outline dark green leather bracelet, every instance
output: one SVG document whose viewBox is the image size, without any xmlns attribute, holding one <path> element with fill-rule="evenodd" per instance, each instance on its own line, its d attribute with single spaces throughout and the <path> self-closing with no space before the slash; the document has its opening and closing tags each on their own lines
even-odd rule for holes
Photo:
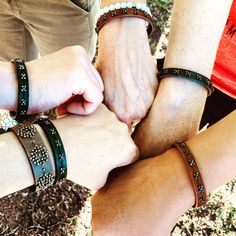
<svg viewBox="0 0 236 236">
<path fill-rule="evenodd" d="M 34 122 L 34 123 L 39 125 L 43 130 L 48 139 L 49 142 L 53 152 L 55 162 L 56 170 L 56 181 L 61 181 L 65 179 L 67 174 L 67 166 L 66 155 L 64 147 L 62 141 L 58 132 L 56 128 L 53 124 L 49 119 L 48 119 L 41 118 L 35 121 Z"/>
<path fill-rule="evenodd" d="M 195 82 L 203 86 L 207 89 L 208 93 L 208 95 L 209 97 L 214 90 L 214 88 L 212 82 L 206 77 L 198 73 L 192 71 L 179 68 L 164 68 L 166 69 L 162 69 L 158 74 L 158 76 L 159 80 L 160 80 L 166 77 L 178 77 L 190 80 Z"/>
<path fill-rule="evenodd" d="M 32 123 L 28 122 L 24 122 L 23 124 L 19 124 L 10 128 L 15 134 L 21 143 L 26 153 L 29 160 L 34 177 L 35 181 L 35 185 L 32 190 L 38 190 L 45 189 L 50 186 L 55 182 L 55 172 L 53 166 L 53 162 L 50 157 L 47 149 L 39 133 Z"/>
<path fill-rule="evenodd" d="M 24 120 L 28 110 L 29 104 L 29 84 L 27 71 L 26 66 L 23 60 L 19 58 L 17 58 L 10 61 L 16 65 L 16 69 L 18 81 L 18 98 L 17 111 L 15 119 L 19 122 L 23 121 Z"/>
</svg>

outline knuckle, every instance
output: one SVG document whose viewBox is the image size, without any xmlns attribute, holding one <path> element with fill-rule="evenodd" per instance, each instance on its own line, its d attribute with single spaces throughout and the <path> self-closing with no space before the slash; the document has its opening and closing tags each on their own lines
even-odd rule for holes
<svg viewBox="0 0 236 236">
<path fill-rule="evenodd" d="M 141 109 L 139 112 L 139 114 L 137 118 L 137 119 L 141 119 L 145 117 L 147 113 L 147 110 L 145 109 Z"/>
<path fill-rule="evenodd" d="M 103 94 L 100 90 L 99 95 L 98 104 L 101 104 L 104 98 Z"/>
<path fill-rule="evenodd" d="M 139 151 L 136 145 L 132 142 L 129 153 L 129 156 L 131 161 L 137 158 L 139 154 Z"/>
<path fill-rule="evenodd" d="M 76 45 L 76 46 L 67 47 L 67 49 L 69 52 L 71 56 L 72 62 L 73 60 L 74 65 L 79 65 L 81 64 L 90 62 L 86 51 L 83 47 L 79 46 Z"/>
<path fill-rule="evenodd" d="M 94 183 L 90 184 L 89 189 L 92 190 L 98 190 L 102 188 L 102 186 L 103 188 L 106 182 L 106 178 L 102 178 L 101 180 L 96 183 Z"/>
<path fill-rule="evenodd" d="M 129 125 L 133 120 L 135 116 L 134 114 L 127 112 L 123 112 L 119 114 L 118 115 L 118 119 L 124 123 L 124 124 Z"/>
<path fill-rule="evenodd" d="M 75 54 L 76 53 L 85 54 L 83 55 L 87 54 L 85 49 L 81 46 L 79 45 L 74 45 L 76 46 L 71 46 L 71 48 Z"/>
<path fill-rule="evenodd" d="M 122 165 L 126 165 L 130 164 L 136 160 L 138 159 L 139 152 L 137 147 L 133 144 L 129 145 L 129 146 L 126 151 L 126 155 L 123 155 Z"/>
</svg>

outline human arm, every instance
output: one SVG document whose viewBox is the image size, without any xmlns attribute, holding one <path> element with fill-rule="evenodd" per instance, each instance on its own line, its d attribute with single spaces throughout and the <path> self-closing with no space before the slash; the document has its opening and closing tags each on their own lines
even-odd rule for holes
<svg viewBox="0 0 236 236">
<path fill-rule="evenodd" d="M 156 77 L 156 67 L 153 59 L 151 55 L 145 23 L 145 20 L 133 17 L 122 17 L 124 18 L 114 19 L 102 27 L 99 33 L 98 40 L 99 44 L 98 51 L 98 57 L 96 62 L 96 66 L 103 80 L 105 89 L 104 94 L 104 101 L 110 110 L 114 111 L 120 120 L 130 125 L 135 119 L 135 121 L 139 120 L 145 116 L 153 101 L 157 88 L 158 83 Z M 102 7 L 108 6 L 112 4 L 125 2 L 121 0 L 102 0 Z M 138 3 L 146 4 L 146 0 L 136 0 L 132 3 Z"/>
<path fill-rule="evenodd" d="M 164 236 L 168 235 L 181 215 L 194 204 L 194 193 L 184 160 L 176 149 L 171 149 L 159 156 L 141 161 L 117 171 L 109 178 L 106 186 L 95 194 L 92 200 L 93 212 L 93 227 L 94 235 L 100 235 L 104 236 L 109 235 L 155 235 Z M 187 142 L 188 145 L 195 158 L 204 181 L 207 193 L 236 177 L 235 169 L 236 161 L 236 110 L 225 118 L 205 131 L 195 136 Z"/>
<path fill-rule="evenodd" d="M 59 132 L 62 139 L 67 157 L 68 172 L 67 177 L 70 180 L 89 188 L 94 189 L 100 188 L 105 184 L 108 173 L 114 168 L 128 164 L 134 161 L 137 157 L 137 149 L 129 135 L 127 126 L 117 120 L 116 116 L 103 105 L 99 105 L 101 106 L 92 114 L 86 117 L 82 116 L 69 115 L 54 121 L 53 122 Z M 0 198 L 6 195 L 30 186 L 34 183 L 33 177 L 30 165 L 23 148 L 14 134 L 11 132 L 0 135 Z M 37 128 L 44 138 L 42 130 L 37 125 Z"/>
<path fill-rule="evenodd" d="M 103 85 L 100 76 L 90 61 L 85 50 L 79 46 L 71 46 L 73 47 L 68 47 L 46 56 L 36 60 L 28 62 L 26 64 L 29 80 L 29 105 L 28 114 L 40 112 L 59 106 L 58 111 L 60 114 L 65 113 L 73 113 L 83 115 L 91 114 L 103 100 Z M 17 82 L 15 65 L 9 62 L 0 62 L 0 92 L 1 96 L 0 105 L 0 109 L 4 109 L 16 111 L 17 103 L 17 92 L 18 86 Z"/>
<path fill-rule="evenodd" d="M 219 42 L 225 25 L 232 1 L 228 0 L 223 2 L 219 0 L 198 1 L 190 0 L 175 0 L 173 8 L 172 19 L 168 46 L 165 61 L 164 68 L 173 67 L 191 70 L 199 73 L 210 78 Z M 187 140 L 197 133 L 205 102 L 207 95 L 207 90 L 202 86 L 194 82 L 185 79 L 173 77 L 169 77 L 161 80 L 157 94 L 151 109 L 148 115 L 142 123 L 136 133 L 135 141 L 139 147 L 142 158 L 162 153 L 170 147 L 176 139 Z"/>
</svg>

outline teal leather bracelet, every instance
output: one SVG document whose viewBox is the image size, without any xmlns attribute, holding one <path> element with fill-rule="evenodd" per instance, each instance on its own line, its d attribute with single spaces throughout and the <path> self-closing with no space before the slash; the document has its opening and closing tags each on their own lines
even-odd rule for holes
<svg viewBox="0 0 236 236">
<path fill-rule="evenodd" d="M 56 178 L 55 182 L 64 180 L 66 178 L 67 172 L 67 163 L 65 150 L 61 139 L 59 134 L 56 128 L 53 124 L 49 119 L 41 118 L 35 121 L 34 122 L 34 123 L 39 125 L 43 130 L 45 134 L 46 135 L 52 150 L 54 157 L 55 164 L 56 170 Z"/>
<path fill-rule="evenodd" d="M 17 111 L 15 119 L 19 122 L 21 122 L 26 119 L 24 118 L 26 117 L 29 105 L 29 84 L 27 71 L 26 66 L 23 59 L 17 58 L 10 61 L 16 65 L 16 69 L 18 82 L 18 98 Z"/>
</svg>

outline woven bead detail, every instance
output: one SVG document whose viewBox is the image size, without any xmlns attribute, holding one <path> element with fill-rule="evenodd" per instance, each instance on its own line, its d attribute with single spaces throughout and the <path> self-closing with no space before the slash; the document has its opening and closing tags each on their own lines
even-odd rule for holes
<svg viewBox="0 0 236 236">
<path fill-rule="evenodd" d="M 38 184 L 37 184 L 40 189 L 45 189 L 53 184 L 53 183 L 55 179 L 53 175 L 49 173 L 44 173 L 39 179 Z"/>
<path fill-rule="evenodd" d="M 34 125 L 30 124 L 21 124 L 17 132 L 17 136 L 18 135 L 22 138 L 31 138 L 35 135 L 36 131 L 36 127 L 35 129 Z"/>
<path fill-rule="evenodd" d="M 48 152 L 46 148 L 40 145 L 34 145 L 36 146 L 32 149 L 30 159 L 33 164 L 38 165 L 44 165 L 47 160 L 49 156 Z"/>
</svg>

